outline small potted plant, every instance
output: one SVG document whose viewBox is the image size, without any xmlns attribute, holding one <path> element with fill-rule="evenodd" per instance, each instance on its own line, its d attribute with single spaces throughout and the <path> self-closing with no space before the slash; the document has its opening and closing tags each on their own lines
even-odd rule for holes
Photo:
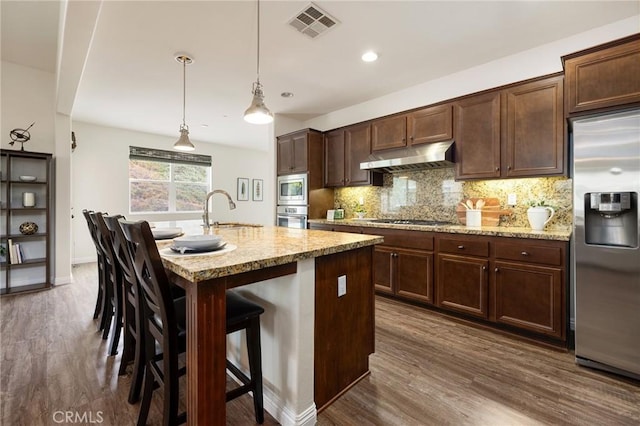
<svg viewBox="0 0 640 426">
<path fill-rule="evenodd" d="M 546 203 L 544 199 L 534 200 L 529 201 L 528 205 L 530 206 L 527 211 L 527 216 L 532 230 L 537 231 L 542 231 L 547 223 L 551 220 L 555 213 L 554 208 Z"/>
<path fill-rule="evenodd" d="M 355 212 L 358 219 L 363 219 L 366 213 L 366 210 L 363 204 L 357 203 L 354 206 L 354 212 Z"/>
</svg>

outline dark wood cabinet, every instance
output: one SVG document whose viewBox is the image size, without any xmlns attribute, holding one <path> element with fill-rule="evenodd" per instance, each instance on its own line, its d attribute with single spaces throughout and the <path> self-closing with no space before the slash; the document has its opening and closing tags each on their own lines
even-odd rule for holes
<svg viewBox="0 0 640 426">
<path fill-rule="evenodd" d="M 412 112 L 407 115 L 407 132 L 409 145 L 413 146 L 423 144 L 450 140 L 453 139 L 453 108 L 452 104 L 446 104 L 425 108 Z"/>
<path fill-rule="evenodd" d="M 489 278 L 488 273 L 489 261 L 487 257 L 489 253 L 489 240 L 470 237 L 438 238 L 437 243 L 436 301 L 439 307 L 452 310 L 484 319 L 488 319 L 489 314 L 488 301 L 488 290 Z"/>
<path fill-rule="evenodd" d="M 440 233 L 336 224 L 312 223 L 310 228 L 381 235 L 385 242 L 375 246 L 373 257 L 373 275 L 376 292 L 394 298 L 437 307 L 496 328 L 555 344 L 566 344 L 567 336 L 567 242 L 559 241 Z"/>
<path fill-rule="evenodd" d="M 322 133 L 309 129 L 302 130 L 277 137 L 277 174 L 281 175 L 307 172 L 312 166 L 311 162 L 318 162 L 322 170 L 322 155 L 319 159 L 310 152 L 316 147 L 322 153 Z"/>
<path fill-rule="evenodd" d="M 324 146 L 325 156 L 324 186 L 329 187 L 337 187 L 344 186 L 345 180 L 345 134 L 344 130 L 340 129 L 335 131 L 327 132 L 324 137 L 325 142 Z"/>
<path fill-rule="evenodd" d="M 371 124 L 372 140 L 372 151 L 376 151 L 394 148 L 401 148 L 407 146 L 406 123 L 406 115 L 403 114 L 374 120 Z"/>
<path fill-rule="evenodd" d="M 567 115 L 571 114 L 640 103 L 640 38 L 640 34 L 632 36 L 568 55 L 562 58 L 566 81 L 565 95 L 566 99 Z"/>
<path fill-rule="evenodd" d="M 487 179 L 500 177 L 500 92 L 496 91 L 463 99 L 455 104 L 455 115 L 456 161 L 457 165 L 456 174 L 456 179 Z"/>
<path fill-rule="evenodd" d="M 563 174 L 565 170 L 565 132 L 563 108 L 563 76 L 554 77 L 515 86 L 503 91 L 504 124 L 503 151 L 501 158 L 502 177 L 519 177 Z"/>
<path fill-rule="evenodd" d="M 493 282 L 493 303 L 495 307 L 495 318 L 496 322 L 562 340 L 566 340 L 566 324 L 565 257 L 566 243 L 551 241 L 528 241 L 524 240 L 504 241 L 499 240 L 494 244 L 495 260 L 492 270 Z"/>
<path fill-rule="evenodd" d="M 456 103 L 455 116 L 456 161 L 457 165 L 456 178 L 460 180 L 561 175 L 566 173 L 566 146 L 563 107 L 563 77 L 559 74 L 519 84 L 515 84 L 500 91 L 494 91 L 463 99 Z"/>
<path fill-rule="evenodd" d="M 379 119 L 372 122 L 372 151 L 376 151 L 394 148 L 400 148 L 410 146 L 449 140 L 453 139 L 453 104 L 446 104 L 427 107 L 404 114 Z"/>
<path fill-rule="evenodd" d="M 371 152 L 371 127 L 369 123 L 365 123 L 325 133 L 325 176 L 324 183 L 325 187 L 359 186 L 364 185 L 382 185 L 382 174 L 373 171 L 360 169 L 360 163 L 366 161 Z"/>
<path fill-rule="evenodd" d="M 375 246 L 374 253 L 374 280 L 376 291 L 429 304 L 433 304 L 433 235 L 429 233 L 402 230 L 362 227 L 364 233 L 384 236 L 384 243 Z"/>
<path fill-rule="evenodd" d="M 563 322 L 562 269 L 527 264 L 496 261 L 493 272 L 495 309 L 495 318 L 496 322 L 513 326 L 526 330 L 556 338 L 562 338 L 564 334 Z"/>
</svg>

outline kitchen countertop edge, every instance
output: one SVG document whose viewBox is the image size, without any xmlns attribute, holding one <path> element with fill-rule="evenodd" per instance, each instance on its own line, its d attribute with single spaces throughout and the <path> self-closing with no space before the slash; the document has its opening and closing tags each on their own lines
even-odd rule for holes
<svg viewBox="0 0 640 426">
<path fill-rule="evenodd" d="M 472 228 L 461 225 L 454 225 L 432 226 L 405 224 L 397 224 L 377 223 L 351 219 L 337 220 L 332 221 L 324 219 L 310 219 L 309 223 L 362 227 L 372 228 L 412 230 L 425 232 L 474 235 L 495 236 L 513 238 L 535 239 L 546 240 L 569 241 L 571 237 L 571 229 L 567 228 L 554 228 L 543 231 L 535 231 L 529 228 L 521 227 L 491 227 L 485 226 L 476 228 Z"/>
</svg>

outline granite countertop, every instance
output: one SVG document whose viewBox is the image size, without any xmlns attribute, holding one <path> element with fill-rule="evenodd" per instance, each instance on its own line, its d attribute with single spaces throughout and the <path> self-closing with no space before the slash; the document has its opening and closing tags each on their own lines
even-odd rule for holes
<svg viewBox="0 0 640 426">
<path fill-rule="evenodd" d="M 212 253 L 199 255 L 169 256 L 162 254 L 163 249 L 171 245 L 171 240 L 157 241 L 165 268 L 190 281 L 196 282 L 284 264 L 297 261 L 355 249 L 384 242 L 382 237 L 370 235 L 339 233 L 325 231 L 296 229 L 283 227 L 267 226 L 262 227 L 212 228 L 211 234 L 220 235 L 227 245 L 238 246 L 234 250 L 221 254 Z M 194 228 L 184 230 L 188 234 L 197 234 L 203 231 Z"/>
<path fill-rule="evenodd" d="M 428 232 L 493 236 L 534 239 L 565 241 L 569 241 L 571 236 L 571 228 L 553 228 L 542 231 L 534 231 L 527 227 L 494 227 L 484 226 L 476 228 L 469 228 L 463 225 L 423 226 L 425 225 L 399 224 L 391 224 L 370 222 L 366 220 L 350 219 L 329 221 L 325 219 L 314 219 L 308 221 L 311 223 L 337 225 L 394 229 L 414 230 Z"/>
</svg>

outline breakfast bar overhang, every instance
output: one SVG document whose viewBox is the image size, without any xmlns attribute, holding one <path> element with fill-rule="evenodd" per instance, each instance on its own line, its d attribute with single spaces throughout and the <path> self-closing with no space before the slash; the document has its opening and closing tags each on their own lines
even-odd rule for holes
<svg viewBox="0 0 640 426">
<path fill-rule="evenodd" d="M 187 297 L 187 422 L 191 425 L 224 425 L 226 420 L 225 400 L 226 356 L 235 356 L 233 336 L 228 351 L 225 327 L 225 291 L 233 288 L 262 305 L 266 311 L 261 325 L 263 340 L 263 375 L 266 410 L 282 424 L 311 424 L 315 422 L 316 412 L 329 404 L 361 378 L 368 374 L 368 356 L 374 351 L 373 245 L 383 242 L 383 237 L 367 235 L 273 227 L 242 227 L 235 229 L 220 229 L 213 231 L 237 249 L 223 255 L 181 256 L 163 256 L 163 262 L 171 280 L 185 289 Z M 158 242 L 159 248 L 169 243 Z"/>
</svg>

